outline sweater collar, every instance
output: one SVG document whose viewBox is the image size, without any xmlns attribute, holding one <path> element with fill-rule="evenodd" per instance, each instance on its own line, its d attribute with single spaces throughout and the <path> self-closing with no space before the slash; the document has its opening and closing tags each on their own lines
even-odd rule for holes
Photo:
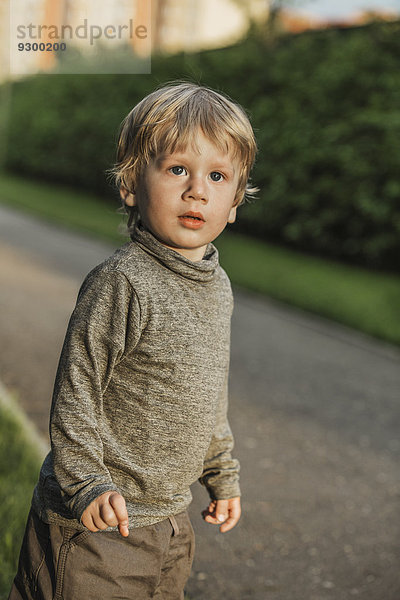
<svg viewBox="0 0 400 600">
<path fill-rule="evenodd" d="M 135 225 L 131 234 L 131 239 L 147 253 L 151 255 L 169 269 L 182 276 L 195 281 L 203 282 L 212 281 L 219 265 L 218 251 L 212 243 L 207 244 L 206 252 L 202 260 L 197 262 L 193 262 L 179 253 L 165 246 L 147 230 L 138 221 Z"/>
</svg>

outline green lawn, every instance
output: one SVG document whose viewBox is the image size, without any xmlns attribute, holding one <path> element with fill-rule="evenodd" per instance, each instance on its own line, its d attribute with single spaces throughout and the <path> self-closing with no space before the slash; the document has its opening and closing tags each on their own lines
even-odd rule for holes
<svg viewBox="0 0 400 600">
<path fill-rule="evenodd" d="M 400 344 L 400 277 L 376 272 L 310 256 L 258 241 L 246 236 L 226 232 L 216 241 L 221 255 L 221 262 L 234 284 L 260 293 L 337 321 L 392 343 Z M 0 201 L 69 227 L 80 230 L 117 244 L 123 243 L 124 239 L 117 231 L 122 219 L 112 205 L 84 192 L 79 192 L 66 188 L 24 180 L 0 174 Z"/>
<path fill-rule="evenodd" d="M 9 176 L 0 172 L 0 203 L 4 203 L 70 228 L 78 230 L 115 243 L 120 244 L 123 239 L 118 232 L 118 227 L 122 220 L 121 215 L 113 208 L 112 203 L 107 203 L 92 195 L 63 187 Z"/>
<path fill-rule="evenodd" d="M 400 277 L 371 271 L 309 256 L 269 245 L 247 237 L 230 235 L 222 237 L 220 245 L 221 261 L 235 283 L 239 285 L 336 321 L 376 337 L 400 345 Z"/>
<path fill-rule="evenodd" d="M 42 456 L 37 444 L 31 439 L 31 434 L 25 423 L 24 417 L 10 403 L 6 403 L 4 390 L 0 387 L 0 540 L 0 599 L 5 600 L 8 596 L 11 583 L 16 571 L 18 557 L 33 489 L 36 482 Z"/>
</svg>

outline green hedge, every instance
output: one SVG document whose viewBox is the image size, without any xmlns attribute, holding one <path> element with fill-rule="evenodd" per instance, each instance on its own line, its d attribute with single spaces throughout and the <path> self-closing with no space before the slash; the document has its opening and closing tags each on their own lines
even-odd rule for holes
<svg viewBox="0 0 400 600">
<path fill-rule="evenodd" d="M 114 197 L 103 172 L 111 166 L 119 123 L 128 110 L 145 94 L 159 84 L 172 79 L 190 79 L 224 91 L 244 105 L 249 112 L 259 141 L 260 151 L 252 180 L 261 187 L 259 201 L 242 209 L 237 228 L 256 236 L 320 254 L 386 269 L 399 270 L 400 242 L 400 154 L 399 150 L 400 130 L 400 23 L 378 23 L 360 28 L 315 32 L 283 37 L 273 46 L 266 44 L 258 34 L 233 47 L 196 54 L 153 58 L 152 75 L 120 76 L 41 76 L 13 83 L 12 106 L 6 162 L 7 169 L 20 173 L 83 187 Z"/>
</svg>

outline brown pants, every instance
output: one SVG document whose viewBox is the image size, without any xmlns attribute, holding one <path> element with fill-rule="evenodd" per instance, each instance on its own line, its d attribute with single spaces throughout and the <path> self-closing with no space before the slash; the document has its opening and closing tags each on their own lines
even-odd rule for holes
<svg viewBox="0 0 400 600">
<path fill-rule="evenodd" d="M 19 561 L 18 571 L 8 600 L 145 600 L 151 598 L 159 600 L 182 600 L 184 596 L 183 589 L 191 570 L 194 548 L 194 534 L 187 512 L 182 513 L 153 525 L 130 530 L 129 537 L 124 538 L 117 532 L 83 532 L 43 523 L 32 510 L 29 515 Z"/>
</svg>

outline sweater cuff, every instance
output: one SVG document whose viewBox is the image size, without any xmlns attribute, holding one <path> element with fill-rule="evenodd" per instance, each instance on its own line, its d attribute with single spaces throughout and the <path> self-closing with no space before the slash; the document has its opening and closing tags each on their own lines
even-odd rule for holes
<svg viewBox="0 0 400 600">
<path fill-rule="evenodd" d="M 78 498 L 72 498 L 70 502 L 70 508 L 74 517 L 80 522 L 83 513 L 93 500 L 105 492 L 118 491 L 116 487 L 112 484 L 103 483 L 92 488 L 90 490 L 88 493 L 80 495 Z"/>
<path fill-rule="evenodd" d="M 206 486 L 211 500 L 223 500 L 230 499 L 236 497 L 241 497 L 241 492 L 240 487 L 238 482 L 224 483 L 222 481 L 220 484 L 210 486 L 208 485 Z"/>
</svg>

